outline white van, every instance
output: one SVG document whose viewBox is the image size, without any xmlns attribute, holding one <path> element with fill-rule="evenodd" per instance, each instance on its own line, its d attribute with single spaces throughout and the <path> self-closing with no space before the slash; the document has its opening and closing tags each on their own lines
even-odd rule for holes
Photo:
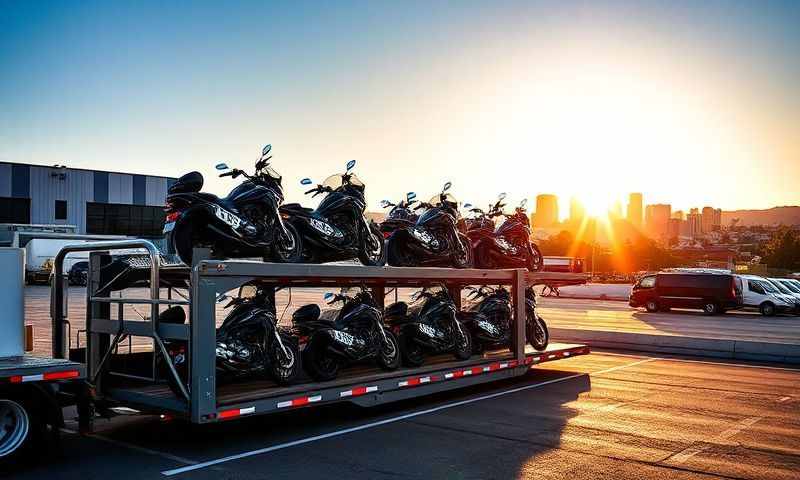
<svg viewBox="0 0 800 480">
<path fill-rule="evenodd" d="M 757 309 L 762 315 L 771 316 L 777 313 L 795 313 L 796 306 L 793 299 L 784 295 L 773 285 L 765 278 L 753 275 L 738 275 L 742 280 L 742 288 L 744 308 L 752 308 Z"/>
<path fill-rule="evenodd" d="M 784 296 L 792 299 L 796 305 L 796 309 L 797 313 L 800 313 L 800 293 L 796 292 L 781 282 L 780 279 L 774 278 L 768 278 L 771 284 L 777 288 Z"/>
<path fill-rule="evenodd" d="M 57 254 L 64 246 L 72 244 L 83 243 L 87 240 L 55 238 L 33 238 L 25 246 L 26 256 L 25 275 L 26 283 L 31 284 L 48 282 L 53 266 L 54 259 Z M 68 272 L 75 263 L 88 260 L 89 256 L 89 252 L 76 252 L 68 255 L 64 262 L 64 271 Z"/>
</svg>

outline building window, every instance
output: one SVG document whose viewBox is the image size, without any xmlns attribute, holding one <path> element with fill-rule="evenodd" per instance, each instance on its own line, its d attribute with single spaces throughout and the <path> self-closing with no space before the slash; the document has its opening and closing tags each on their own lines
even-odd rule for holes
<svg viewBox="0 0 800 480">
<path fill-rule="evenodd" d="M 64 200 L 55 200 L 55 220 L 67 220 L 67 202 Z"/>
<path fill-rule="evenodd" d="M 30 224 L 30 199 L 26 198 L 16 198 L 0 197 L 0 223 Z"/>
<path fill-rule="evenodd" d="M 165 215 L 162 207 L 137 205 L 88 202 L 86 209 L 86 228 L 88 234 L 122 235 L 140 237 L 161 237 L 164 223 Z"/>
</svg>

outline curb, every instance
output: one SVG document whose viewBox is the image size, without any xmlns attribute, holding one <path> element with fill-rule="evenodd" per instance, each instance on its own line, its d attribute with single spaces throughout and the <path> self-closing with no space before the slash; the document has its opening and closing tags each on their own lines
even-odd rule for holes
<svg viewBox="0 0 800 480">
<path fill-rule="evenodd" d="M 645 334 L 626 332 L 586 330 L 578 329 L 550 328 L 551 336 L 561 342 L 585 343 L 592 347 L 659 353 L 681 354 L 706 357 L 796 364 L 800 364 L 800 345 L 727 339 L 717 339 L 681 336 Z"/>
<path fill-rule="evenodd" d="M 539 294 L 538 296 L 544 299 L 567 299 L 590 300 L 613 301 L 628 302 L 630 298 L 614 297 L 606 296 L 602 295 L 598 296 L 583 296 L 575 295 L 563 294 L 559 296 L 543 296 Z"/>
</svg>

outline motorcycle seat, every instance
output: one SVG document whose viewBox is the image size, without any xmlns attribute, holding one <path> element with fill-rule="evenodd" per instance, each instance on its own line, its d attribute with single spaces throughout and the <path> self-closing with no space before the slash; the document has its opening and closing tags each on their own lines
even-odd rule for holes
<svg viewBox="0 0 800 480">
<path fill-rule="evenodd" d="M 384 317 L 392 317 L 405 316 L 408 311 L 408 306 L 406 302 L 402 301 L 398 301 L 387 306 L 384 311 Z"/>
<path fill-rule="evenodd" d="M 316 321 L 320 319 L 321 311 L 319 306 L 315 304 L 309 304 L 301 307 L 296 310 L 292 315 L 292 322 L 301 324 L 304 323 L 308 323 Z"/>
<path fill-rule="evenodd" d="M 314 209 L 304 207 L 298 203 L 288 203 L 280 206 L 279 211 L 292 214 L 291 213 L 303 215 L 308 215 L 312 213 Z"/>
</svg>

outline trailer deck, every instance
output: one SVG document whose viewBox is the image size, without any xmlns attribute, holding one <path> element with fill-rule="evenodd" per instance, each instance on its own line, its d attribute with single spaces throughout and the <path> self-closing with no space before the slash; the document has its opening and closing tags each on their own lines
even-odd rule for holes
<svg viewBox="0 0 800 480">
<path fill-rule="evenodd" d="M 181 417 L 195 423 L 215 422 L 244 415 L 265 414 L 284 409 L 344 401 L 365 405 L 373 405 L 525 374 L 532 365 L 590 352 L 585 345 L 551 345 L 545 352 L 536 352 L 527 346 L 525 336 L 525 288 L 557 279 L 570 280 L 580 275 L 549 272 L 531 273 L 521 269 L 497 270 L 397 267 L 372 267 L 351 265 L 279 264 L 242 260 L 210 260 L 206 251 L 196 248 L 192 268 L 171 266 L 162 268 L 162 257 L 150 242 L 137 240 L 78 245 L 61 250 L 55 262 L 56 278 L 61 278 L 62 258 L 71 251 L 90 251 L 85 352 L 70 352 L 63 303 L 64 287 L 62 282 L 54 282 L 52 305 L 54 356 L 68 358 L 70 354 L 86 361 L 86 370 L 93 383 L 94 400 L 97 404 L 130 406 L 139 410 Z M 512 339 L 509 348 L 487 352 L 463 361 L 454 361 L 451 355 L 428 356 L 425 365 L 414 369 L 402 368 L 388 373 L 370 365 L 352 366 L 342 370 L 338 378 L 329 382 L 315 382 L 303 377 L 286 387 L 266 380 L 245 381 L 219 385 L 216 376 L 216 304 L 220 295 L 251 282 L 286 287 L 330 287 L 358 286 L 371 289 L 374 299 L 382 306 L 387 289 L 405 287 L 415 288 L 439 284 L 447 287 L 460 308 L 461 289 L 470 285 L 502 285 L 510 287 L 512 303 Z M 158 357 L 167 358 L 165 342 L 182 339 L 189 347 L 188 377 L 185 384 L 170 361 L 166 362 L 167 372 L 156 367 Z M 149 253 L 145 261 L 129 262 L 123 270 L 112 267 L 111 249 L 145 248 Z M 121 339 L 132 336 L 152 339 L 153 352 L 126 354 L 119 349 Z M 180 304 L 189 312 L 187 324 L 161 324 L 158 320 L 160 309 Z M 124 298 L 125 276 L 137 285 L 149 287 L 150 298 Z M 123 319 L 123 305 L 136 303 L 150 308 L 149 318 Z M 184 300 L 172 299 L 173 288 L 187 288 Z M 168 289 L 168 298 L 160 298 L 163 287 Z M 120 297 L 110 297 L 110 291 L 120 291 Z"/>
<path fill-rule="evenodd" d="M 85 377 L 85 364 L 64 359 L 47 358 L 28 355 L 0 358 L 0 383 L 22 383 L 36 381 L 48 381 L 72 379 L 79 379 Z"/>
</svg>

